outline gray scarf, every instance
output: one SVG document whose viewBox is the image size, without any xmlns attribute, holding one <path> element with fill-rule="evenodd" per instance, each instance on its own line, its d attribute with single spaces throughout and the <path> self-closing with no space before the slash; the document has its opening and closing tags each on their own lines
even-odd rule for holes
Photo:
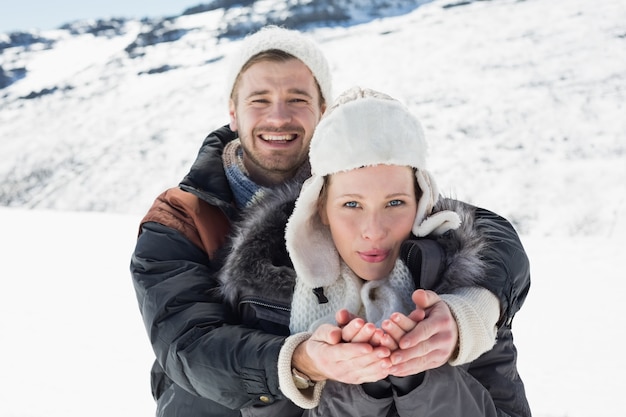
<svg viewBox="0 0 626 417">
<path fill-rule="evenodd" d="M 229 183 L 235 199 L 236 206 L 241 209 L 251 205 L 263 197 L 271 188 L 261 186 L 252 181 L 243 163 L 243 150 L 238 138 L 225 146 L 222 158 L 226 176 Z M 307 160 L 298 170 L 293 180 L 301 185 L 310 175 L 310 165 Z"/>
</svg>

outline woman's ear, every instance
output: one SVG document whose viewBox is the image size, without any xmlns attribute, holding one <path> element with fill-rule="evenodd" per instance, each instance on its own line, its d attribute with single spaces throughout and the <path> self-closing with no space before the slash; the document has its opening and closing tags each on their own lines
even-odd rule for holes
<svg viewBox="0 0 626 417">
<path fill-rule="evenodd" d="M 317 207 L 318 214 L 321 220 L 322 224 L 328 226 L 329 224 L 328 218 L 326 210 L 326 199 L 322 197 L 324 196 L 323 192 L 318 200 Z"/>
<path fill-rule="evenodd" d="M 328 196 L 328 189 L 330 182 L 330 176 L 325 176 L 323 182 L 317 201 L 317 211 L 322 223 L 327 226 L 329 225 L 329 222 L 326 208 Z"/>
</svg>

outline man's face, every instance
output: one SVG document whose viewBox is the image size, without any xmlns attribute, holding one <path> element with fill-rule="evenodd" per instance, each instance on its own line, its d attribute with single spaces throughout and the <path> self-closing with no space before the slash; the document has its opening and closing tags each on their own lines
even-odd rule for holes
<svg viewBox="0 0 626 417">
<path fill-rule="evenodd" d="M 274 185 L 293 177 L 296 171 L 308 157 L 308 151 L 313 132 L 323 113 L 320 103 L 319 91 L 313 75 L 306 65 L 296 58 L 282 62 L 264 61 L 254 64 L 241 74 L 235 94 L 236 103 L 231 99 L 229 106 L 231 130 L 238 132 L 244 154 L 243 158 L 244 164 L 252 180 L 262 185 Z"/>
</svg>

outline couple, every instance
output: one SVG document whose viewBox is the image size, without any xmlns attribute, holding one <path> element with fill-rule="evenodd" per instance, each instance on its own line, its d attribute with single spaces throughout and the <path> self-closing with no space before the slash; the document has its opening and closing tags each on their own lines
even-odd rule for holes
<svg viewBox="0 0 626 417">
<path fill-rule="evenodd" d="M 327 63 L 317 47 L 299 33 L 270 27 L 246 39 L 231 74 L 230 124 L 207 137 L 196 162 L 180 186 L 161 194 L 143 221 L 131 268 L 140 306 L 157 358 L 153 371 L 153 391 L 160 415 L 425 415 L 530 415 L 517 370 L 509 322 L 523 301 L 529 284 L 527 262 L 517 236 L 507 222 L 491 213 L 446 200 L 439 201 L 433 179 L 425 170 L 425 144 L 418 122 L 395 100 L 370 90 L 357 89 L 344 93 L 315 129 L 330 99 L 330 79 Z M 443 246 L 446 254 L 437 283 L 424 285 L 431 244 Z M 401 245 L 410 235 L 433 237 L 412 247 L 424 258 L 411 270 L 412 261 L 399 261 Z M 234 232 L 225 266 L 218 274 L 214 273 L 233 223 L 243 217 Z M 255 232 L 277 242 L 273 245 L 262 244 L 250 257 Z M 416 287 L 437 289 L 441 296 L 429 291 L 412 292 Z M 309 176 L 294 207 L 299 185 Z M 273 309 L 262 306 L 268 298 L 276 302 Z M 229 303 L 215 291 L 219 287 Z M 497 324 L 498 340 L 493 347 Z M 288 253 L 283 251 L 285 235 Z"/>
</svg>

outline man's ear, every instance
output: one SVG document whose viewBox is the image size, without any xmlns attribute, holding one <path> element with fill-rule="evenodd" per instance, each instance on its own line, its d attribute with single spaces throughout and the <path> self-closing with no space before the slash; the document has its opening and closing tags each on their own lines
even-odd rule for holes
<svg viewBox="0 0 626 417">
<path fill-rule="evenodd" d="M 237 121 L 236 110 L 236 106 L 233 99 L 231 99 L 233 98 L 229 99 L 229 107 L 230 125 L 229 123 L 230 128 L 233 132 L 237 131 L 238 127 Z"/>
</svg>

